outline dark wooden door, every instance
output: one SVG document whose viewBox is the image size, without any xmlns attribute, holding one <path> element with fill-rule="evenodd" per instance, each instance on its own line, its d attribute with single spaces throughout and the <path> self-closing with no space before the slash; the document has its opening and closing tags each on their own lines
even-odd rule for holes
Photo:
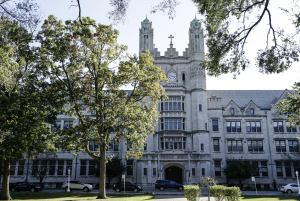
<svg viewBox="0 0 300 201">
<path fill-rule="evenodd" d="M 178 167 L 174 166 L 172 166 L 166 169 L 165 170 L 165 179 L 167 180 L 171 180 L 176 182 L 177 183 L 183 184 L 182 183 L 182 169 Z"/>
</svg>

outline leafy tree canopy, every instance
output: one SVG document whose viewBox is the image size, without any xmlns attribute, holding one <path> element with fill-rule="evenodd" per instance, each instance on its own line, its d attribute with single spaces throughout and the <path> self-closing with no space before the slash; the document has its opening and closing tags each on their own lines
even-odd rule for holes
<svg viewBox="0 0 300 201">
<path fill-rule="evenodd" d="M 1 158 L 4 162 L 4 168 L 2 188 L 0 199 L 6 200 L 11 199 L 9 193 L 9 177 L 10 161 L 20 159 L 26 154 L 32 156 L 45 151 L 47 145 L 53 137 L 46 123 L 55 120 L 56 113 L 50 109 L 53 102 L 58 108 L 57 101 L 57 97 L 47 91 L 48 84 L 45 81 L 44 66 L 39 64 L 39 58 L 35 47 L 29 45 L 33 36 L 22 26 L 17 21 L 13 21 L 6 17 L 1 17 L 0 20 L 0 85 L 0 139 L 0 154 Z"/>
<path fill-rule="evenodd" d="M 118 31 L 109 26 L 98 24 L 90 18 L 82 18 L 83 25 L 77 21 L 68 21 L 64 23 L 52 16 L 45 20 L 38 38 L 41 44 L 41 53 L 49 69 L 53 89 L 64 95 L 67 106 L 66 114 L 78 119 L 80 124 L 72 128 L 57 132 L 63 137 L 59 140 L 64 144 L 66 149 L 85 152 L 100 163 L 99 198 L 105 198 L 105 174 L 106 148 L 112 139 L 120 141 L 123 137 L 131 148 L 126 157 L 140 157 L 144 142 L 148 134 L 153 134 L 158 116 L 156 105 L 162 98 L 166 98 L 163 87 L 158 82 L 167 80 L 161 69 L 153 65 L 153 60 L 146 51 L 139 56 L 131 56 L 124 54 L 128 47 L 117 44 Z M 96 151 L 88 149 L 90 140 L 99 145 L 99 149 Z M 130 91 L 122 90 L 123 86 L 130 86 L 134 89 Z"/>
<path fill-rule="evenodd" d="M 223 172 L 226 176 L 227 178 L 237 180 L 239 183 L 240 187 L 242 187 L 242 182 L 247 179 L 250 178 L 258 173 L 259 169 L 254 163 L 250 163 L 250 161 L 243 160 L 242 158 L 240 159 L 227 159 L 227 165 L 224 169 L 223 167 Z"/>
</svg>

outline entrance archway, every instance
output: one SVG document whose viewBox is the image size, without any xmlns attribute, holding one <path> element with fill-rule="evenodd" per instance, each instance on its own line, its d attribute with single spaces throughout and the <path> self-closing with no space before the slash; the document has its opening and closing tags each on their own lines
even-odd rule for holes
<svg viewBox="0 0 300 201">
<path fill-rule="evenodd" d="M 174 166 L 172 166 L 165 169 L 165 179 L 167 180 L 171 180 L 182 184 L 183 179 L 182 178 L 182 169 L 180 167 Z"/>
</svg>

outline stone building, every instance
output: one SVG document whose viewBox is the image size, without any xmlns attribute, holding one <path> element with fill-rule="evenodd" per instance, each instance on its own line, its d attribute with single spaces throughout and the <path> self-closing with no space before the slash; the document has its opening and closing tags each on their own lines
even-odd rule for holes
<svg viewBox="0 0 300 201">
<path fill-rule="evenodd" d="M 286 96 L 286 90 L 206 90 L 206 73 L 199 65 L 204 55 L 204 48 L 203 29 L 200 22 L 196 18 L 192 20 L 188 31 L 189 44 L 181 56 L 173 46 L 171 34 L 170 38 L 170 46 L 162 55 L 154 45 L 154 30 L 150 21 L 146 18 L 141 24 L 139 32 L 139 51 L 149 50 L 156 66 L 161 66 L 169 80 L 169 83 L 161 83 L 164 87 L 169 98 L 161 102 L 157 107 L 161 115 L 153 135 L 148 137 L 142 158 L 138 160 L 132 159 L 126 161 L 125 156 L 127 149 L 126 142 L 116 143 L 112 142 L 108 150 L 107 155 L 118 155 L 127 166 L 126 180 L 144 186 L 153 187 L 156 180 L 161 179 L 168 179 L 184 184 L 199 183 L 201 177 L 206 176 L 215 177 L 220 184 L 234 184 L 238 182 L 226 178 L 222 172 L 222 168 L 226 167 L 226 158 L 233 158 L 237 159 L 242 158 L 256 164 L 261 168 L 259 174 L 255 175 L 258 188 L 270 189 L 274 188 L 273 184 L 274 180 L 277 185 L 296 181 L 295 170 L 300 170 L 299 160 L 284 161 L 283 153 L 287 153 L 293 156 L 300 132 L 300 128 L 288 128 L 287 115 L 278 115 L 278 110 L 271 106 Z M 70 153 L 60 150 L 57 160 L 47 163 L 50 167 L 45 182 L 62 182 L 67 180 L 67 168 L 72 167 L 71 180 L 81 180 L 88 183 L 97 183 L 99 179 L 94 177 L 94 161 L 87 155 L 82 154 L 75 159 Z M 35 164 L 31 161 L 22 160 L 11 164 L 11 182 L 23 180 L 36 181 L 27 171 L 31 166 L 44 164 Z M 63 115 L 58 115 L 58 127 L 65 129 L 78 123 L 78 121 Z M 253 185 L 253 181 L 249 179 L 244 181 L 244 185 Z M 90 143 L 90 149 L 96 149 L 97 145 Z"/>
</svg>

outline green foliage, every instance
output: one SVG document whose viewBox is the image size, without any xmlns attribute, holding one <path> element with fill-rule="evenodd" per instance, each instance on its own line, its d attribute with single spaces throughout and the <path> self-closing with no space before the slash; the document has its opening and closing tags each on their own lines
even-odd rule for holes
<svg viewBox="0 0 300 201">
<path fill-rule="evenodd" d="M 115 156 L 109 160 L 107 161 L 106 166 L 106 176 L 108 181 L 108 185 L 110 185 L 111 180 L 116 177 L 120 176 L 125 170 L 126 172 L 126 166 L 121 162 L 121 158 L 120 160 L 118 156 L 119 155 Z M 95 173 L 95 175 L 99 177 L 99 171 L 100 171 L 99 167 L 97 167 Z"/>
<path fill-rule="evenodd" d="M 84 151 L 94 159 L 99 161 L 100 174 L 99 191 L 99 198 L 105 198 L 106 149 L 112 139 L 120 142 L 121 138 L 130 142 L 130 151 L 126 153 L 127 158 L 133 157 L 140 158 L 147 134 L 153 134 L 159 114 L 156 109 L 156 105 L 160 100 L 165 98 L 164 89 L 158 82 L 167 80 L 161 69 L 153 64 L 153 60 L 147 51 L 138 56 L 130 56 L 125 53 L 127 46 L 117 44 L 118 32 L 111 26 L 99 24 L 89 18 L 82 18 L 83 24 L 75 21 L 68 21 L 64 24 L 53 16 L 49 16 L 45 21 L 39 34 L 38 38 L 41 43 L 40 51 L 45 65 L 49 68 L 50 78 L 52 85 L 51 89 L 64 96 L 67 107 L 66 114 L 78 119 L 80 124 L 66 130 L 59 130 L 55 133 L 60 136 L 59 142 L 67 149 L 71 151 Z M 99 145 L 99 150 L 95 151 L 89 149 L 90 140 Z M 130 92 L 122 89 L 126 86 L 130 86 L 134 89 Z M 85 115 L 92 112 L 96 115 Z"/>
<path fill-rule="evenodd" d="M 294 93 L 287 92 L 287 98 L 282 100 L 275 104 L 275 108 L 278 109 L 280 109 L 279 114 L 283 115 L 284 114 L 288 113 L 287 121 L 289 122 L 289 125 L 287 126 L 294 127 L 297 125 L 300 125 L 300 82 L 299 83 L 295 83 L 293 87 L 293 91 Z"/>
<path fill-rule="evenodd" d="M 216 201 L 228 200 L 229 201 L 236 201 L 240 200 L 241 194 L 242 193 L 240 189 L 237 187 L 227 187 L 220 185 L 215 185 L 217 186 L 212 186 L 210 189 L 211 194 L 214 196 Z"/>
<path fill-rule="evenodd" d="M 225 199 L 226 197 L 225 193 L 225 189 L 226 187 L 222 185 L 217 185 L 210 187 L 210 193 L 214 196 L 216 201 L 221 201 Z"/>
<path fill-rule="evenodd" d="M 46 123 L 53 123 L 56 113 L 51 109 L 54 105 L 58 108 L 57 96 L 48 91 L 49 84 L 46 81 L 47 74 L 42 73 L 45 71 L 44 66 L 40 64 L 39 56 L 35 47 L 29 44 L 33 38 L 32 34 L 28 33 L 28 31 L 16 21 L 11 21 L 9 18 L 3 17 L 0 20 L 0 88 L 0 155 L 4 163 L 3 184 L 0 199 L 10 199 L 8 188 L 9 176 L 9 165 L 11 160 L 19 160 L 26 154 L 29 156 L 35 156 L 41 153 L 45 152 L 46 148 L 54 137 Z"/>
<path fill-rule="evenodd" d="M 249 161 L 243 160 L 242 158 L 240 159 L 227 159 L 227 165 L 224 169 L 223 167 L 223 172 L 227 177 L 229 179 L 233 179 L 238 181 L 241 187 L 242 187 L 242 182 L 246 179 L 250 178 L 257 173 L 258 173 L 259 169 L 254 163 L 250 163 Z"/>
<path fill-rule="evenodd" d="M 225 1 L 213 0 L 192 0 L 198 7 L 199 12 L 205 17 L 204 22 L 207 33 L 207 41 L 208 53 L 201 66 L 208 70 L 209 75 L 218 76 L 223 73 L 230 73 L 228 72 L 239 73 L 249 65 L 250 61 L 246 58 L 245 53 L 248 38 L 253 33 L 255 29 L 262 21 L 265 17 L 269 21 L 268 28 L 269 31 L 265 33 L 266 41 L 266 47 L 262 50 L 258 50 L 257 54 L 256 63 L 261 72 L 268 73 L 280 73 L 287 69 L 295 62 L 299 60 L 299 48 L 296 41 L 291 37 L 284 33 L 284 31 L 279 28 L 274 28 L 274 22 L 272 19 L 269 7 L 271 1 L 244 0 L 229 0 Z M 259 15 L 254 17 L 255 13 L 259 13 Z M 231 28 L 233 23 L 235 28 Z"/>
<path fill-rule="evenodd" d="M 199 197 L 201 193 L 201 188 L 200 190 L 199 186 L 195 185 L 188 185 L 184 186 L 184 195 L 187 199 L 189 201 L 196 201 L 197 199 L 197 197 Z"/>
</svg>

